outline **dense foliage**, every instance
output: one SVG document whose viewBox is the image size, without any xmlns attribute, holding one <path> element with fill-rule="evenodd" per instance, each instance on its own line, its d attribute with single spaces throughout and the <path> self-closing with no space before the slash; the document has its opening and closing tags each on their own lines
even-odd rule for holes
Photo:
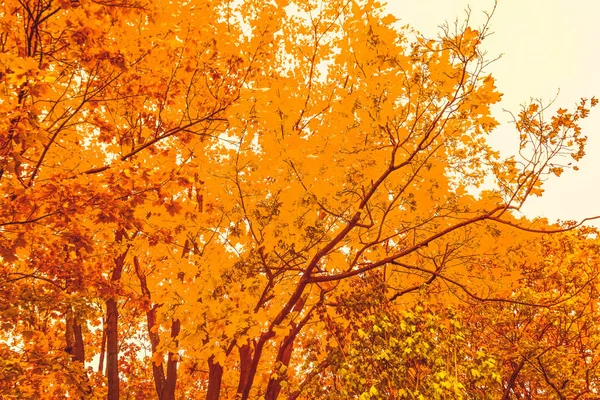
<svg viewBox="0 0 600 400">
<path fill-rule="evenodd" d="M 498 125 L 489 108 L 500 100 L 483 49 L 489 26 L 448 25 L 434 41 L 402 26 L 373 0 L 178 1 L 136 0 L 6 0 L 0 7 L 0 398 L 170 399 L 267 398 L 435 398 L 599 398 L 598 243 L 595 230 L 572 223 L 556 224 L 523 218 L 518 211 L 531 195 L 541 195 L 544 180 L 555 179 L 583 157 L 586 139 L 578 125 L 598 100 L 583 100 L 571 111 L 560 109 L 553 117 L 539 101 L 527 105 L 515 116 L 514 131 L 520 138 L 519 156 L 504 159 L 486 143 L 486 135 Z"/>
</svg>

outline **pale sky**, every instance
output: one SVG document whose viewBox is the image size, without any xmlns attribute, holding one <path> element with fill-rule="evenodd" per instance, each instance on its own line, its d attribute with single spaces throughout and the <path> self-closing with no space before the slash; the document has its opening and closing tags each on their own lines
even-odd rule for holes
<svg viewBox="0 0 600 400">
<path fill-rule="evenodd" d="M 571 109 L 580 98 L 600 97 L 600 0 L 499 0 L 491 25 L 492 35 L 485 40 L 483 47 L 490 59 L 502 54 L 502 58 L 488 67 L 488 71 L 497 79 L 497 87 L 504 95 L 502 101 L 495 111 L 495 116 L 502 125 L 490 137 L 491 143 L 505 154 L 513 154 L 518 142 L 518 134 L 508 123 L 511 117 L 501 109 L 519 112 L 519 106 L 532 98 L 540 98 L 547 103 L 558 95 L 552 109 L 563 108 Z M 523 211 L 528 217 L 543 216 L 551 220 L 577 220 L 600 214 L 600 116 L 600 104 L 582 124 L 583 132 L 588 138 L 586 155 L 579 165 L 580 171 L 567 171 L 559 178 L 552 179 L 544 185 L 545 192 L 542 198 L 530 198 Z M 492 11 L 494 0 L 388 0 L 388 8 L 400 21 L 400 25 L 408 24 L 428 37 L 437 37 L 438 27 L 446 21 L 452 24 L 457 18 L 464 20 L 467 5 L 471 8 L 471 25 L 476 29 L 485 18 L 484 11 Z M 598 220 L 591 224 L 600 227 Z"/>
</svg>

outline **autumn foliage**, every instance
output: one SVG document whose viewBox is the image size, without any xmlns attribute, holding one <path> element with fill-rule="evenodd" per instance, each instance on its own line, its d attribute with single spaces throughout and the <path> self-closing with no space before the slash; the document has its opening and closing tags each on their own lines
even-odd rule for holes
<svg viewBox="0 0 600 400">
<path fill-rule="evenodd" d="M 483 47 L 489 26 L 447 25 L 436 40 L 425 38 L 386 13 L 381 5 L 371 0 L 286 1 L 7 0 L 0 8 L 0 398 L 160 399 L 349 398 L 371 399 L 528 398 L 591 399 L 600 397 L 600 333 L 598 303 L 600 249 L 596 231 L 577 222 L 555 224 L 522 216 L 518 211 L 531 195 L 542 195 L 544 181 L 557 178 L 583 157 L 586 140 L 578 125 L 598 100 L 583 100 L 571 110 L 559 109 L 554 116 L 546 105 L 533 101 L 514 116 L 514 133 L 521 140 L 514 157 L 502 158 L 485 138 L 498 124 L 489 108 L 500 101 Z"/>
</svg>

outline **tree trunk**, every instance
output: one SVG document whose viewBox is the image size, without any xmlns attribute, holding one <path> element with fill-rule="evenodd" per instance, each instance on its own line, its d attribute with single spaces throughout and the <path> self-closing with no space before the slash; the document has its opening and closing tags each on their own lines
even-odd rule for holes
<svg viewBox="0 0 600 400">
<path fill-rule="evenodd" d="M 288 335 L 284 339 L 279 349 L 275 365 L 285 366 L 287 376 L 287 368 L 290 362 L 293 349 L 294 342 L 298 334 L 310 319 L 311 315 L 315 308 L 311 308 L 298 324 L 291 322 L 292 328 Z M 274 400 L 278 397 L 281 390 L 281 382 L 284 377 L 280 371 L 277 371 L 278 378 L 276 379 L 270 378 L 265 395 L 265 400 Z M 303 301 L 297 303 L 298 313 L 305 303 Z"/>
<path fill-rule="evenodd" d="M 239 348 L 240 358 L 240 378 L 238 386 L 237 393 L 242 393 L 248 378 L 250 370 L 250 366 L 252 361 L 251 352 L 251 348 L 249 344 L 245 344 Z"/>
<path fill-rule="evenodd" d="M 119 400 L 119 379 L 118 356 L 119 351 L 118 334 L 118 309 L 116 297 L 117 293 L 112 293 L 106 302 L 107 314 L 106 322 L 107 321 L 106 331 L 107 341 L 107 359 L 108 400 Z M 110 282 L 115 283 L 119 281 L 122 274 L 125 259 L 129 249 L 129 245 L 126 250 L 115 259 L 115 263 Z M 124 236 L 127 237 L 125 231 L 122 229 L 116 232 L 115 239 L 115 243 L 121 243 Z"/>
<path fill-rule="evenodd" d="M 107 368 L 108 390 L 108 400 L 119 400 L 118 348 L 118 313 L 116 300 L 112 298 L 106 301 L 107 313 L 107 324 L 106 328 L 107 336 Z"/>
<path fill-rule="evenodd" d="M 159 344 L 159 335 L 154 329 L 156 321 L 156 312 L 159 305 L 155 305 L 146 313 L 147 317 L 147 328 L 150 340 L 152 353 L 154 355 Z M 152 362 L 152 369 L 154 381 L 156 392 L 161 400 L 162 390 L 165 384 L 165 377 L 162 362 L 158 365 L 154 362 Z"/>
<path fill-rule="evenodd" d="M 73 360 L 81 362 L 82 364 L 85 363 L 85 351 L 83 337 L 83 330 L 82 323 L 75 318 L 73 327 L 74 339 L 74 345 Z"/>
<path fill-rule="evenodd" d="M 255 345 L 254 353 L 244 382 L 242 382 L 242 374 L 240 378 L 240 384 L 238 387 L 238 395 L 243 400 L 248 400 L 253 382 L 262 353 L 265 344 L 276 335 L 272 329 L 270 331 L 262 333 Z M 309 320 L 315 307 L 308 311 L 301 321 L 297 324 L 292 323 L 292 329 L 283 342 L 278 352 L 277 361 L 288 367 L 293 349 L 293 342 L 300 331 Z M 274 380 L 270 378 L 265 396 L 266 399 L 275 398 L 277 397 L 281 388 L 280 379 Z M 293 307 L 294 311 L 300 312 L 305 303 L 299 297 Z M 292 311 L 292 307 L 289 307 L 287 312 Z M 240 391 L 240 386 L 244 389 Z M 275 320 L 276 323 L 282 322 Z"/>
<path fill-rule="evenodd" d="M 74 332 L 74 317 L 72 308 L 69 304 L 66 309 L 65 316 L 65 338 L 66 346 L 65 351 L 70 354 L 73 359 L 75 343 Z"/>
<path fill-rule="evenodd" d="M 272 331 L 262 333 L 259 339 L 255 345 L 254 352 L 252 360 L 248 369 L 246 381 L 240 386 L 243 386 L 243 390 L 238 394 L 241 398 L 241 400 L 248 400 L 253 383 L 253 382 L 258 366 L 258 364 L 262 355 L 262 351 L 266 342 L 275 336 L 275 333 Z"/>
<path fill-rule="evenodd" d="M 296 333 L 287 337 L 282 345 L 279 350 L 276 361 L 276 365 L 281 365 L 286 367 L 286 370 L 289 365 L 293 349 L 293 343 L 296 336 L 297 332 Z M 281 376 L 280 371 L 277 371 L 278 377 L 277 379 L 270 378 L 265 395 L 265 400 L 275 400 L 278 396 L 281 389 L 281 382 L 285 376 Z"/>
<path fill-rule="evenodd" d="M 516 381 L 518 375 L 523 367 L 525 363 L 525 362 L 524 358 L 518 365 L 516 365 L 507 383 L 504 391 L 501 400 L 510 400 L 510 394 L 513 388 Z"/>
<path fill-rule="evenodd" d="M 85 362 L 84 342 L 83 341 L 82 323 L 77 317 L 75 310 L 71 304 L 67 304 L 65 314 L 65 327 L 66 351 L 70 354 L 73 361 Z M 65 281 L 65 289 L 68 294 L 73 294 L 73 291 L 79 289 L 80 283 L 73 282 L 73 279 L 67 278 Z"/>
<path fill-rule="evenodd" d="M 221 383 L 223 372 L 223 367 L 218 363 L 213 362 L 214 358 L 215 357 L 211 356 L 208 361 L 209 367 L 209 381 L 207 393 L 206 400 L 219 400 Z"/>
<path fill-rule="evenodd" d="M 92 390 L 89 384 L 87 373 L 84 366 L 85 360 L 82 323 L 78 322 L 72 307 L 69 305 L 66 310 L 65 317 L 65 332 L 66 346 L 65 351 L 71 355 L 71 360 L 80 363 L 79 367 L 82 372 L 83 381 L 79 382 L 80 388 L 85 395 L 91 394 Z M 86 398 L 82 394 L 81 399 Z"/>
<path fill-rule="evenodd" d="M 174 400 L 176 387 L 178 356 L 170 351 L 168 354 L 166 377 L 162 361 L 160 364 L 152 363 L 152 369 L 155 388 L 159 400 Z M 156 354 L 157 349 L 160 342 L 160 338 L 155 328 L 156 324 L 156 314 L 160 305 L 155 304 L 146 312 L 147 322 L 147 329 L 151 345 L 152 355 Z M 147 304 L 151 304 L 151 295 L 147 283 L 146 276 L 142 270 L 138 257 L 136 255 L 133 259 L 135 271 L 139 281 L 142 293 Z M 171 338 L 175 341 L 180 331 L 180 320 L 174 319 L 171 326 Z"/>
<path fill-rule="evenodd" d="M 178 355 L 171 352 L 168 353 L 167 369 L 166 380 L 162 389 L 160 400 L 175 400 L 175 391 L 176 387 L 177 373 Z M 171 332 L 171 337 L 174 341 L 179 334 L 180 328 L 180 322 L 177 318 L 172 321 Z"/>
</svg>

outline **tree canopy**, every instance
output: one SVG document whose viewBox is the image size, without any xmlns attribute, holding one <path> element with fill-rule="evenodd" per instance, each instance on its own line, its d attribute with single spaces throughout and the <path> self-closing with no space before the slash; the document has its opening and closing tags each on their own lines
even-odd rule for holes
<svg viewBox="0 0 600 400">
<path fill-rule="evenodd" d="M 521 142 L 513 157 L 504 158 L 487 143 L 486 137 L 498 124 L 489 109 L 502 98 L 486 68 L 485 40 L 490 27 L 459 23 L 442 27 L 438 39 L 426 38 L 386 13 L 384 6 L 373 0 L 178 1 L 136 0 L 6 0 L 0 7 L 0 392 L 2 398 L 271 399 L 355 398 L 366 399 L 523 398 L 596 399 L 600 390 L 598 305 L 599 243 L 596 230 L 577 222 L 552 223 L 518 213 L 529 197 L 542 195 L 544 181 L 558 178 L 584 156 L 586 138 L 578 124 L 598 102 L 594 97 L 552 114 L 548 105 L 533 100 L 514 115 L 514 132 Z"/>
</svg>

